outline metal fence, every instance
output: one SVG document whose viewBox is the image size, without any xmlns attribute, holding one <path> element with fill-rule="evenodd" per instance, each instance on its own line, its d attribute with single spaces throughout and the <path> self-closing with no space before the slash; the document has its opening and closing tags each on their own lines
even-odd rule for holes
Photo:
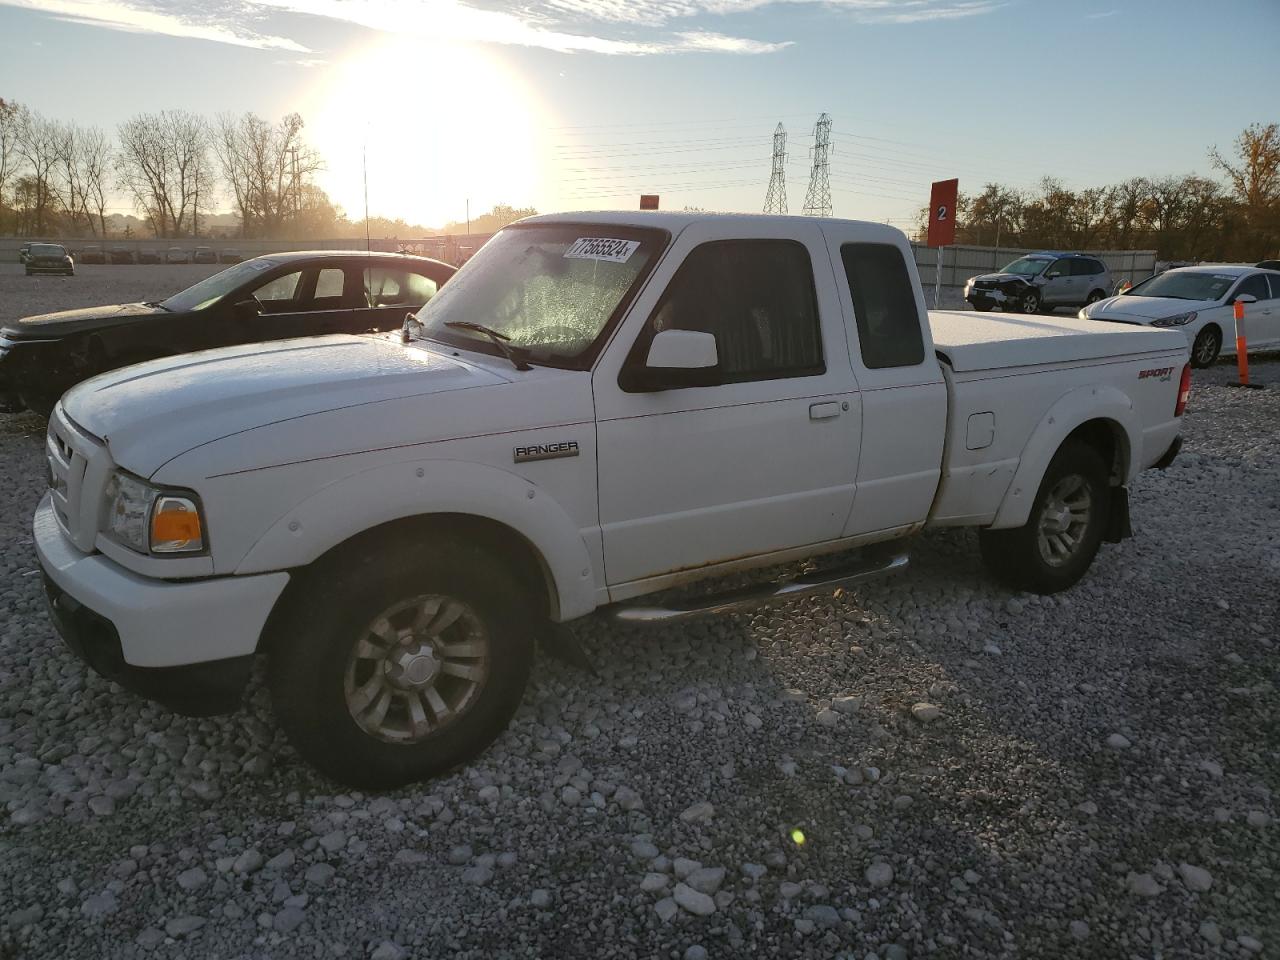
<svg viewBox="0 0 1280 960">
<path fill-rule="evenodd" d="M 50 238 L 48 242 L 61 244 L 78 260 L 87 247 L 109 253 L 118 250 L 128 251 L 135 263 L 143 251 L 153 252 L 163 260 L 170 248 L 177 248 L 191 257 L 197 247 L 213 249 L 221 261 L 224 252 L 233 251 L 243 260 L 271 253 L 301 250 L 364 250 L 366 246 L 364 238 L 272 240 L 242 239 L 237 238 L 125 239 L 112 238 L 107 240 Z M 456 263 L 465 260 L 490 234 L 405 240 L 372 238 L 368 247 L 374 251 L 395 252 L 404 249 Z M 40 242 L 35 238 L 0 237 L 0 262 L 19 262 L 19 248 L 25 243 Z"/>
</svg>

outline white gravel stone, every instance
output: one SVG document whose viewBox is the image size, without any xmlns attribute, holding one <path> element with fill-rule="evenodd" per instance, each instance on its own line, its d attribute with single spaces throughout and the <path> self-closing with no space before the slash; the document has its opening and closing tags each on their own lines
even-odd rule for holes
<svg viewBox="0 0 1280 960">
<path fill-rule="evenodd" d="M 549 890 L 541 888 L 532 891 L 530 895 L 530 901 L 531 905 L 538 909 L 545 909 L 549 907 L 551 903 L 551 894 Z"/>
<path fill-rule="evenodd" d="M 234 860 L 232 869 L 236 873 L 242 875 L 251 874 L 261 869 L 264 863 L 264 859 L 261 853 L 255 848 L 249 848 L 243 852 Z"/>
<path fill-rule="evenodd" d="M 1086 940 L 1090 934 L 1090 927 L 1087 922 L 1080 920 L 1072 920 L 1069 925 L 1069 932 L 1072 937 L 1077 940 L 1082 941 Z"/>
<path fill-rule="evenodd" d="M 717 910 L 714 900 L 706 894 L 698 891 L 683 883 L 678 883 L 673 892 L 673 898 L 676 904 L 686 911 L 697 916 L 709 916 Z"/>
<path fill-rule="evenodd" d="M 941 710 L 937 705 L 926 702 L 918 702 L 913 705 L 911 709 L 912 715 L 919 721 L 923 723 L 930 723 L 937 719 L 941 714 Z"/>
<path fill-rule="evenodd" d="M 644 892 L 651 893 L 666 889 L 669 884 L 669 877 L 663 873 L 646 873 L 640 884 L 640 889 Z"/>
<path fill-rule="evenodd" d="M 839 722 L 839 714 L 829 708 L 823 708 L 817 712 L 815 718 L 818 723 L 825 727 L 833 727 Z"/>
<path fill-rule="evenodd" d="M 1106 738 L 1106 746 L 1114 750 L 1124 750 L 1129 748 L 1133 745 L 1130 740 L 1122 734 L 1118 733 L 1113 733 Z"/>
<path fill-rule="evenodd" d="M 1151 873 L 1144 873 L 1140 874 L 1131 872 L 1127 875 L 1126 884 L 1130 892 L 1137 896 L 1144 897 L 1155 897 L 1162 893 L 1165 889 L 1155 878 Z"/>
<path fill-rule="evenodd" d="M 691 872 L 684 878 L 684 882 L 693 889 L 706 895 L 713 896 L 720 888 L 724 880 L 726 872 L 722 867 L 702 867 Z"/>
<path fill-rule="evenodd" d="M 861 710 L 864 704 L 864 697 L 860 696 L 849 695 L 835 698 L 831 704 L 831 709 L 838 713 L 848 715 L 856 713 Z"/>
<path fill-rule="evenodd" d="M 206 884 L 208 880 L 207 875 L 203 869 L 199 867 L 195 867 L 180 873 L 177 878 L 178 886 L 185 891 L 193 891 L 198 889 Z"/>
<path fill-rule="evenodd" d="M 408 952 L 398 944 L 391 941 L 383 941 L 370 953 L 370 960 L 407 960 L 408 956 Z"/>
<path fill-rule="evenodd" d="M 1237 937 L 1236 942 L 1245 950 L 1252 953 L 1258 953 L 1262 952 L 1264 946 L 1262 942 L 1251 935 L 1246 934 L 1242 934 Z"/>
<path fill-rule="evenodd" d="M 1205 869 L 1184 862 L 1178 865 L 1177 870 L 1187 888 L 1194 892 L 1204 892 L 1209 890 L 1213 882 L 1211 874 Z"/>
<path fill-rule="evenodd" d="M 894 871 L 891 865 L 885 862 L 874 862 L 865 870 L 865 878 L 869 886 L 875 889 L 886 887 L 893 881 Z"/>
<path fill-rule="evenodd" d="M 660 920 L 664 923 L 670 922 L 676 915 L 679 911 L 679 907 L 674 899 L 670 898 L 664 898 L 655 903 L 655 911 Z"/>
<path fill-rule="evenodd" d="M 169 920 L 165 924 L 165 931 L 168 936 L 176 938 L 184 937 L 204 926 L 206 922 L 205 918 L 194 916 L 184 916 Z"/>
<path fill-rule="evenodd" d="M 710 821 L 716 812 L 712 803 L 704 801 L 693 804 L 680 813 L 680 819 L 686 823 L 705 823 Z"/>
</svg>

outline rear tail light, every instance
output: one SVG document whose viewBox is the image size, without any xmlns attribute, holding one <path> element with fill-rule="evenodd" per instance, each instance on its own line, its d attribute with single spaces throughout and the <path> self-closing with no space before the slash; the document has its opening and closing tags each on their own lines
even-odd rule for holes
<svg viewBox="0 0 1280 960">
<path fill-rule="evenodd" d="M 1186 409 L 1189 399 L 1191 387 L 1191 373 L 1192 369 L 1190 364 L 1186 364 L 1183 369 L 1175 408 L 1175 417 L 1179 417 L 1183 415 Z"/>
</svg>

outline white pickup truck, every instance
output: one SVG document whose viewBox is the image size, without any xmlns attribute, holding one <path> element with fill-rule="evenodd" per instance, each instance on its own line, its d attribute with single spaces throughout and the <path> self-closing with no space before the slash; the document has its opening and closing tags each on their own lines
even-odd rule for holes
<svg viewBox="0 0 1280 960">
<path fill-rule="evenodd" d="M 984 560 L 1008 584 L 1045 593 L 1068 588 L 1085 573 L 1101 543 L 1128 534 L 1127 485 L 1139 471 L 1175 457 L 1189 385 L 1188 347 L 1181 333 L 1060 318 L 926 311 L 908 241 L 899 231 L 875 224 L 805 218 L 612 213 L 536 217 L 505 228 L 398 335 L 334 336 L 225 348 L 119 369 L 72 388 L 52 413 L 46 442 L 51 483 L 33 524 L 55 624 L 72 647 L 103 675 L 185 713 L 233 710 L 257 653 L 265 655 L 277 716 L 301 754 L 337 780 L 379 788 L 426 777 L 474 756 L 501 732 L 521 699 L 537 639 L 558 624 L 600 611 L 626 623 L 660 623 L 841 585 L 902 567 L 907 539 L 927 527 L 977 526 Z M 663 603 L 655 594 L 687 583 L 837 552 L 848 556 L 820 574 Z"/>
</svg>

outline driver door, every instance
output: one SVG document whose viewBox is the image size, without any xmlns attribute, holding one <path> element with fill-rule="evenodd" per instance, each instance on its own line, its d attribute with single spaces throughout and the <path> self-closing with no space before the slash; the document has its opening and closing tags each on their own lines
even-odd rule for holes
<svg viewBox="0 0 1280 960">
<path fill-rule="evenodd" d="M 306 266 L 274 276 L 248 292 L 261 305 L 258 316 L 237 316 L 233 320 L 237 344 L 344 332 L 351 326 L 353 292 L 359 289 L 362 279 L 359 269 L 349 270 L 338 263 Z"/>
</svg>

